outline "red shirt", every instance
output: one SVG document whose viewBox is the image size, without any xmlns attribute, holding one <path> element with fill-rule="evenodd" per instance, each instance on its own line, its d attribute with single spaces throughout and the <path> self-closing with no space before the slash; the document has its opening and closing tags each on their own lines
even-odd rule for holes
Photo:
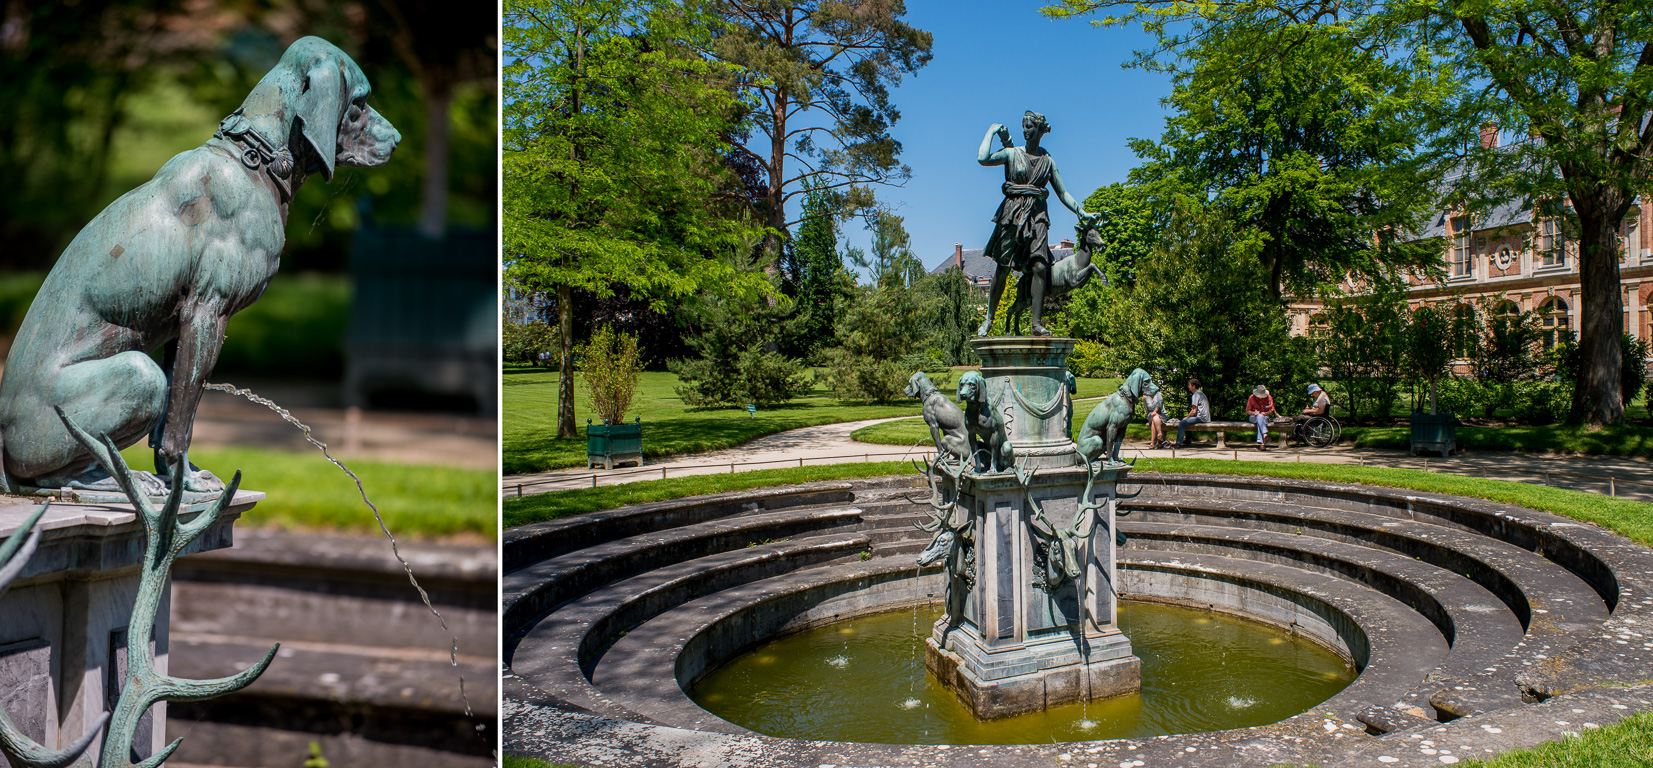
<svg viewBox="0 0 1653 768">
<path fill-rule="evenodd" d="M 1253 413 L 1257 412 L 1266 413 L 1270 412 L 1274 407 L 1272 396 L 1262 398 L 1252 395 L 1248 397 L 1246 409 L 1248 413 Z"/>
</svg>

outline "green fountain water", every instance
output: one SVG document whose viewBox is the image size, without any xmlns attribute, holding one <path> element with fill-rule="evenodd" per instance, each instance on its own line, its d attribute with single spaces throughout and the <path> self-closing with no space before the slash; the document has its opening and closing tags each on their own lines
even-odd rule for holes
<svg viewBox="0 0 1653 768">
<path fill-rule="evenodd" d="M 949 744 L 1016 744 L 1155 736 L 1265 725 L 1307 710 L 1343 689 L 1357 674 L 1344 660 L 1324 648 L 1270 626 L 1236 617 L 1161 604 L 1122 602 L 1119 622 L 1142 661 L 1142 692 L 991 721 L 979 721 L 924 667 L 924 638 L 941 612 L 938 606 L 904 609 L 846 621 L 774 640 L 734 660 L 705 678 L 690 694 L 705 709 L 753 731 L 779 737 L 878 743 Z"/>
</svg>

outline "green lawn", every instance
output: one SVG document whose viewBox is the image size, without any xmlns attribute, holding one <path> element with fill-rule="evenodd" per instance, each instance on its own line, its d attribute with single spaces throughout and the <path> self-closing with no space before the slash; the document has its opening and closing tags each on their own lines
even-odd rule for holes
<svg viewBox="0 0 1653 768">
<path fill-rule="evenodd" d="M 1600 428 L 1557 425 L 1482 427 L 1460 425 L 1456 432 L 1458 444 L 1467 449 L 1628 456 L 1653 459 L 1653 426 L 1623 424 Z M 1344 430 L 1345 440 L 1354 447 L 1408 449 L 1410 430 L 1406 427 L 1350 427 Z"/>
<path fill-rule="evenodd" d="M 191 461 L 228 480 L 238 468 L 243 472 L 242 487 L 269 495 L 242 519 L 255 526 L 294 529 L 340 530 L 355 533 L 378 533 L 371 510 L 361 501 L 354 483 L 318 452 L 295 452 L 240 447 L 192 449 Z M 415 539 L 458 537 L 496 540 L 497 481 L 492 471 L 350 459 L 344 463 L 361 476 L 367 495 L 380 509 L 393 535 Z M 152 451 L 142 442 L 122 452 L 134 469 L 153 469 Z"/>
<path fill-rule="evenodd" d="M 885 445 L 911 446 L 921 440 L 928 443 L 930 436 L 929 428 L 920 418 L 872 425 L 853 431 L 850 436 L 854 441 Z M 1099 400 L 1075 403 L 1074 427 L 1078 428 Z M 1148 424 L 1138 422 L 1127 426 L 1127 438 L 1146 440 L 1149 434 Z M 1169 429 L 1170 438 L 1175 436 L 1174 426 Z"/>
<path fill-rule="evenodd" d="M 1569 489 L 1416 470 L 1309 463 L 1281 463 L 1199 459 L 1141 459 L 1133 472 L 1138 476 L 1161 472 L 1252 475 L 1377 485 L 1478 498 L 1525 507 L 1597 524 L 1637 542 L 1653 546 L 1653 504 Z M 843 478 L 877 476 L 914 472 L 911 464 L 884 462 L 830 465 L 658 480 L 589 489 L 560 491 L 504 501 L 504 525 L 508 527 L 638 503 L 758 487 Z"/>
<path fill-rule="evenodd" d="M 762 436 L 804 427 L 859 420 L 917 415 L 921 409 L 915 399 L 882 404 L 846 403 L 834 400 L 824 386 L 816 386 L 807 395 L 789 403 L 749 415 L 743 408 L 691 409 L 676 396 L 677 376 L 668 372 L 644 372 L 627 421 L 641 416 L 643 424 L 643 444 L 645 457 L 659 457 L 733 447 Z M 503 373 L 503 468 L 506 475 L 586 465 L 584 429 L 587 419 L 597 419 L 588 406 L 590 398 L 583 381 L 576 379 L 576 418 L 581 437 L 566 439 L 555 438 L 558 373 L 544 369 L 506 367 Z M 1079 397 L 1104 395 L 1117 389 L 1119 379 L 1079 379 Z"/>
<path fill-rule="evenodd" d="M 1627 456 L 1653 459 L 1653 426 L 1624 424 L 1600 428 L 1558 425 L 1485 427 L 1461 425 L 1456 431 L 1458 445 L 1469 450 L 1512 451 Z M 929 440 L 929 429 L 920 419 L 873 425 L 857 430 L 851 434 L 852 440 L 876 444 L 909 446 L 920 440 Z M 1409 446 L 1409 427 L 1371 427 L 1349 426 L 1344 429 L 1343 445 L 1356 447 L 1406 450 Z M 1127 428 L 1127 438 L 1133 440 L 1147 440 L 1149 426 L 1138 419 Z M 1075 412 L 1076 427 L 1090 411 L 1084 403 Z M 1174 424 L 1167 427 L 1168 436 L 1175 438 Z"/>
<path fill-rule="evenodd" d="M 906 462 L 872 462 L 783 468 L 716 475 L 701 475 L 661 480 L 642 481 L 611 486 L 551 492 L 519 498 L 506 498 L 503 503 L 503 526 L 509 528 L 589 512 L 654 501 L 762 487 L 850 478 L 915 473 L 914 466 Z"/>
<path fill-rule="evenodd" d="M 1456 764 L 1461 768 L 1641 768 L 1653 764 L 1653 714 L 1644 712 L 1630 716 L 1612 725 L 1583 731 L 1579 736 L 1545 743 L 1533 748 L 1513 751 L 1493 758 L 1469 760 Z"/>
</svg>

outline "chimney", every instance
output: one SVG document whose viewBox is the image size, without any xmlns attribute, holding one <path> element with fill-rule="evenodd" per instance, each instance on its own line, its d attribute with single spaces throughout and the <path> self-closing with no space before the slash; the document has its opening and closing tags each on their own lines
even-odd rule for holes
<svg viewBox="0 0 1653 768">
<path fill-rule="evenodd" d="M 955 243 L 955 265 L 958 270 L 962 272 L 963 271 L 962 260 L 962 245 L 959 243 Z"/>
<path fill-rule="evenodd" d="M 1500 130 L 1498 125 L 1494 123 L 1489 123 L 1483 125 L 1480 129 L 1480 143 L 1483 148 L 1497 148 L 1499 145 L 1499 134 Z"/>
<path fill-rule="evenodd" d="M 1059 244 L 1059 248 L 1066 249 L 1070 249 L 1074 248 L 1074 241 L 1067 239 L 1062 239 Z"/>
</svg>

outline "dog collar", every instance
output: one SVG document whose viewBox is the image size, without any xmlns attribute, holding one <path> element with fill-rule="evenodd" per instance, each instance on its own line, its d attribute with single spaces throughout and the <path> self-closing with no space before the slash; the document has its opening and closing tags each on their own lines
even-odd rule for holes
<svg viewBox="0 0 1653 768">
<path fill-rule="evenodd" d="M 239 158 L 246 169 L 257 171 L 261 169 L 270 175 L 282 192 L 284 202 L 292 198 L 290 180 L 296 163 L 289 146 L 277 146 L 256 129 L 243 115 L 239 108 L 221 121 L 213 137 L 231 142 L 242 149 Z"/>
</svg>

